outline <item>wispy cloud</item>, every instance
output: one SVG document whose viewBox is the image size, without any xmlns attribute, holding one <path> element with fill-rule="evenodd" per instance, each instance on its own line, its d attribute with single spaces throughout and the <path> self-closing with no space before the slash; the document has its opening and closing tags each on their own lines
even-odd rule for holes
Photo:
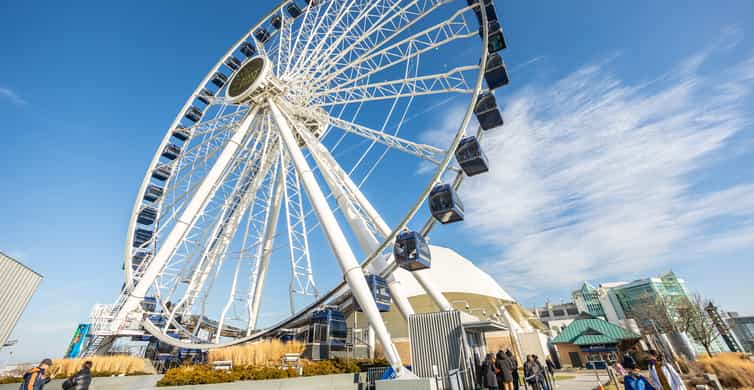
<svg viewBox="0 0 754 390">
<path fill-rule="evenodd" d="M 505 100 L 505 127 L 486 133 L 484 144 L 493 169 L 487 174 L 466 184 L 462 195 L 467 208 L 466 228 L 500 254 L 488 259 L 484 266 L 507 286 L 525 295 L 526 289 L 571 287 L 583 280 L 618 276 L 626 272 L 641 272 L 672 261 L 680 253 L 700 253 L 753 245 L 754 227 L 750 222 L 754 214 L 754 183 L 738 183 L 713 191 L 700 192 L 698 178 L 709 173 L 712 165 L 730 155 L 731 137 L 738 136 L 753 123 L 744 101 L 754 90 L 754 58 L 733 65 L 711 78 L 698 73 L 706 57 L 695 56 L 678 65 L 684 71 L 660 77 L 655 81 L 634 86 L 610 74 L 611 60 L 585 66 L 551 85 L 525 87 Z M 441 129 L 428 130 L 426 139 L 437 137 Z"/>
<path fill-rule="evenodd" d="M 0 87 L 0 100 L 5 100 L 11 103 L 19 106 L 26 105 L 27 101 L 20 97 L 16 92 L 9 88 Z"/>
</svg>

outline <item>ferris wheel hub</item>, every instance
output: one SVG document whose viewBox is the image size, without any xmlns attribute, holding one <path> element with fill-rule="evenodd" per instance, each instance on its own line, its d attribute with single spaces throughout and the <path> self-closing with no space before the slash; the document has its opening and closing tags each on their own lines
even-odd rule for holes
<svg viewBox="0 0 754 390">
<path fill-rule="evenodd" d="M 260 103 L 268 98 L 282 95 L 284 91 L 283 83 L 275 77 L 272 71 L 271 63 L 267 57 L 261 56 L 256 56 L 247 60 L 239 69 L 235 74 L 230 81 L 226 92 L 226 96 L 231 103 Z"/>
</svg>

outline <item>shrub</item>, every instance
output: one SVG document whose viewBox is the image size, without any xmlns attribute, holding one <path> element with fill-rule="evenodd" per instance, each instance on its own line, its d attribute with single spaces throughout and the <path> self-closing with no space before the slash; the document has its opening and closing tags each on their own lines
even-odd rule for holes
<svg viewBox="0 0 754 390">
<path fill-rule="evenodd" d="M 0 384 L 8 384 L 19 383 L 23 381 L 23 377 L 4 376 L 5 377 L 0 377 Z"/>
<path fill-rule="evenodd" d="M 299 376 L 294 369 L 285 369 L 269 366 L 235 366 L 230 370 L 216 370 L 209 365 L 199 365 L 191 366 L 187 365 L 168 370 L 163 377 L 157 382 L 157 386 L 175 386 L 232 382 L 242 380 L 256 380 L 279 379 Z M 315 376 L 348 373 L 356 373 L 362 371 L 361 367 L 365 367 L 384 364 L 380 361 L 333 359 L 313 362 L 302 360 L 302 376 Z"/>
<path fill-rule="evenodd" d="M 746 355 L 739 353 L 720 353 L 712 357 L 705 356 L 701 357 L 695 362 L 689 363 L 692 376 L 699 377 L 704 373 L 715 373 L 723 386 L 727 388 L 749 388 L 754 387 L 754 361 L 750 360 Z"/>
</svg>

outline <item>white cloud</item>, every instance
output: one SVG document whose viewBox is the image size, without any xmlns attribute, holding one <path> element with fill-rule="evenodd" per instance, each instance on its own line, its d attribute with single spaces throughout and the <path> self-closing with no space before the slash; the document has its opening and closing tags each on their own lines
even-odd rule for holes
<svg viewBox="0 0 754 390">
<path fill-rule="evenodd" d="M 754 89 L 754 58 L 718 72 L 716 78 L 698 74 L 706 57 L 696 56 L 679 64 L 680 71 L 643 84 L 621 81 L 608 71 L 612 60 L 585 66 L 551 85 L 524 88 L 504 99 L 506 126 L 487 133 L 483 142 L 492 167 L 488 174 L 468 181 L 462 189 L 467 215 L 465 227 L 484 244 L 495 248 L 498 254 L 483 265 L 506 285 L 524 295 L 527 289 L 572 287 L 585 279 L 617 277 L 626 272 L 639 272 L 672 262 L 679 253 L 700 253 L 753 245 L 754 228 L 744 220 L 754 218 L 754 183 L 738 183 L 713 191 L 699 192 L 699 176 L 711 173 L 711 165 L 732 154 L 731 138 L 740 134 L 752 124 L 745 102 Z M 425 132 L 425 141 L 449 131 L 440 127 Z"/>
<path fill-rule="evenodd" d="M 8 101 L 13 104 L 21 106 L 22 105 L 26 105 L 27 101 L 22 98 L 15 92 L 11 89 L 2 87 L 0 87 L 0 98 Z"/>
</svg>

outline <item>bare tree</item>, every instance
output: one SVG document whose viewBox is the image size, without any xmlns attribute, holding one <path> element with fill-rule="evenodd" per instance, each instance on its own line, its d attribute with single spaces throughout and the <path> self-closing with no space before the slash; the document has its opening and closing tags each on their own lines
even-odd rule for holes
<svg viewBox="0 0 754 390">
<path fill-rule="evenodd" d="M 644 293 L 635 300 L 630 309 L 626 314 L 630 317 L 636 319 L 645 334 L 664 333 L 671 333 L 680 331 L 678 328 L 679 324 L 676 319 L 674 313 L 676 306 L 669 298 L 654 294 Z"/>
<path fill-rule="evenodd" d="M 691 300 L 687 304 L 677 308 L 677 322 L 684 331 L 705 348 L 708 356 L 712 356 L 710 348 L 715 341 L 720 337 L 720 333 L 718 329 L 711 319 L 707 316 L 705 308 L 712 302 L 697 293 L 693 295 Z"/>
</svg>

